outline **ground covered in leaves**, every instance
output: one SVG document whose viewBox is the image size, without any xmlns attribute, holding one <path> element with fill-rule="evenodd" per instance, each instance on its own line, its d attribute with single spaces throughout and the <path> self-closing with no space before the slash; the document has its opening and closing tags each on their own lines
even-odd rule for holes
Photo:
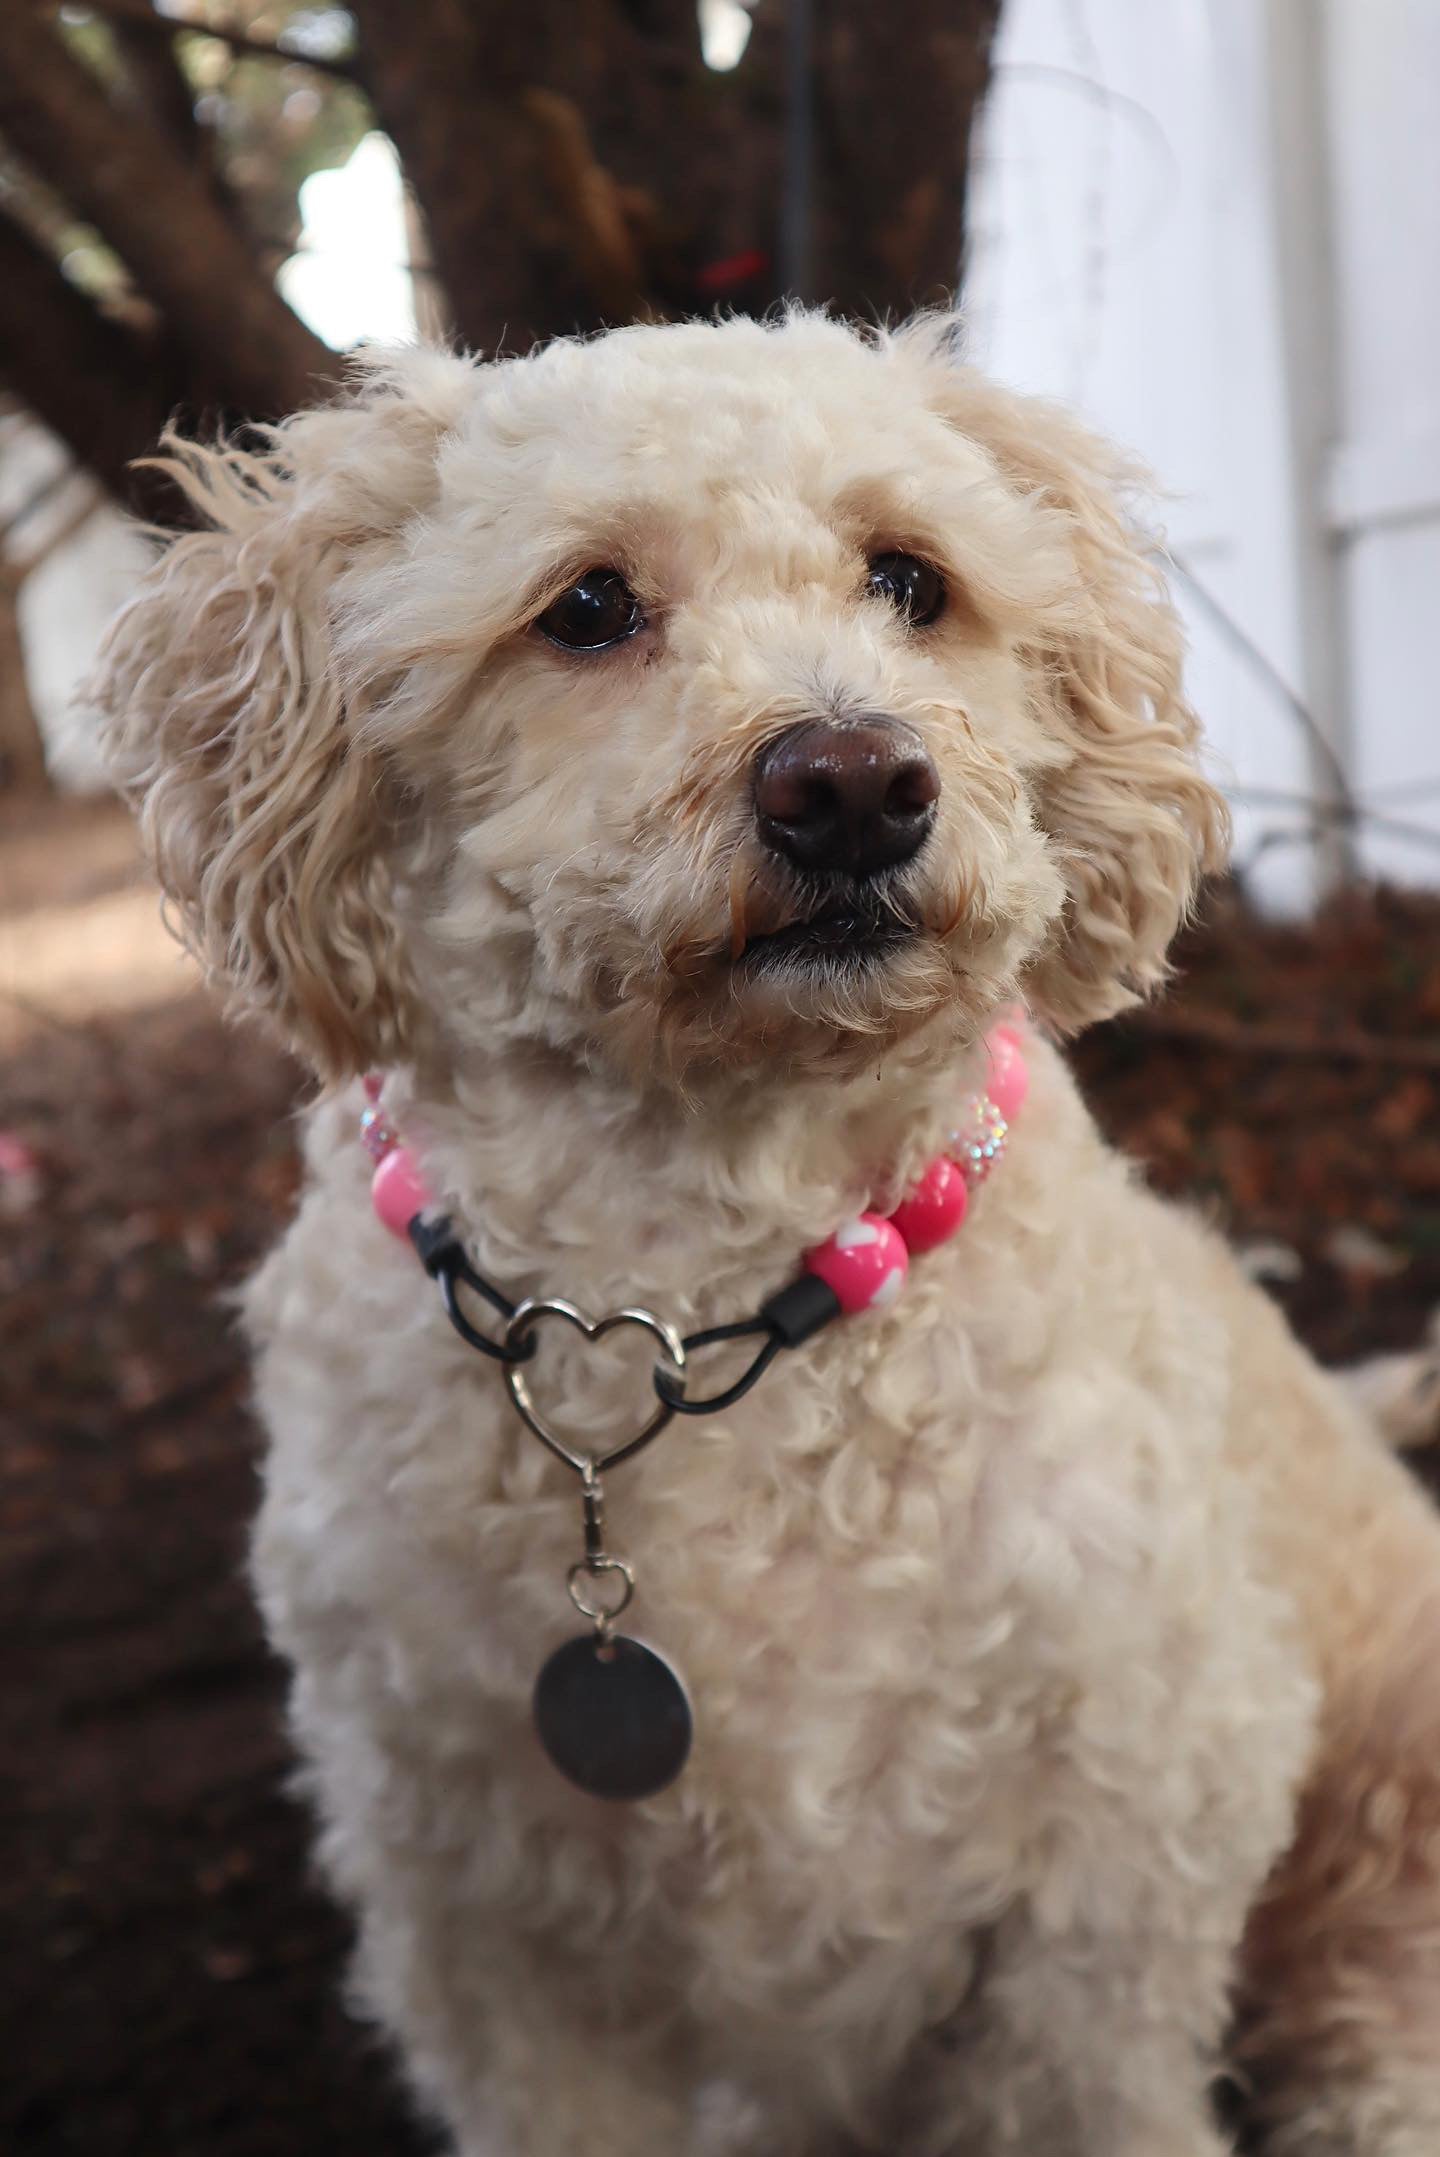
<svg viewBox="0 0 1440 2157">
<path fill-rule="evenodd" d="M 272 1239 L 293 1201 L 295 1071 L 253 1038 L 223 1029 L 199 994 L 98 1018 L 30 1011 L 0 1063 L 0 1285 L 4 1383 L 0 1411 L 0 1795 L 5 1840 L 0 1855 L 0 2148 L 54 2157 L 303 2157 L 340 2147 L 351 2157 L 403 2157 L 426 2148 L 382 2056 L 341 2011 L 342 1924 L 306 1879 L 305 1822 L 286 1794 L 280 1677 L 262 1648 L 242 1578 L 243 1538 L 255 1495 L 256 1443 L 225 1295 Z M 1078 1059 L 1100 1117 L 1164 1190 L 1196 1197 L 1237 1235 L 1310 1342 L 1331 1359 L 1413 1341 L 1440 1297 L 1440 904 L 1389 897 L 1347 901 L 1312 932 L 1261 926 L 1222 905 L 1185 951 L 1181 988 L 1157 1013 L 1096 1033 Z"/>
</svg>

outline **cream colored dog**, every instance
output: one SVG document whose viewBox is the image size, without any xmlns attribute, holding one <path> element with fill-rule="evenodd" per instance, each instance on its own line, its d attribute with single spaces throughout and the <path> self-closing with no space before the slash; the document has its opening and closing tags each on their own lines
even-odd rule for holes
<svg viewBox="0 0 1440 2157">
<path fill-rule="evenodd" d="M 350 400 L 294 418 L 261 454 L 171 444 L 170 463 L 210 526 L 174 542 L 113 632 L 103 690 L 115 758 L 190 939 L 246 1002 L 275 1019 L 327 1084 L 308 1121 L 306 1197 L 248 1300 L 270 1453 L 254 1568 L 273 1637 L 295 1665 L 294 1716 L 334 1885 L 359 1914 L 362 1989 L 467 2157 L 886 2152 L 891 2157 L 1220 2157 L 1210 2082 L 1227 2065 L 1254 2140 L 1277 2157 L 1435 2157 L 1440 2148 L 1440 1527 L 1401 1468 L 1201 1224 L 1151 1199 L 1097 1135 L 1057 1052 L 1035 1040 L 1030 1103 L 958 1238 L 917 1262 L 895 1307 L 842 1322 L 779 1361 L 741 1407 L 670 1430 L 609 1482 L 613 1536 L 638 1571 L 637 1625 L 687 1676 L 698 1740 L 679 1781 L 633 1807 L 582 1796 L 543 1757 L 529 1719 L 535 1670 L 576 1625 L 563 1588 L 580 1536 L 576 1484 L 519 1424 L 498 1371 L 455 1339 L 420 1263 L 372 1219 L 354 1121 L 369 1068 L 482 1270 L 511 1294 L 650 1306 L 683 1330 L 746 1315 L 872 1193 L 892 1202 L 943 1144 L 995 1013 L 1018 996 L 1052 1036 L 1115 1012 L 1158 982 L 1198 868 L 1221 854 L 1224 810 L 1195 766 L 1177 630 L 1112 457 L 1065 415 L 994 388 L 954 358 L 943 322 L 870 337 L 803 315 L 779 323 L 632 329 L 489 368 L 423 351 L 371 363 Z M 633 1362 L 547 1341 L 536 1391 L 597 1438 L 645 1414 Z"/>
</svg>

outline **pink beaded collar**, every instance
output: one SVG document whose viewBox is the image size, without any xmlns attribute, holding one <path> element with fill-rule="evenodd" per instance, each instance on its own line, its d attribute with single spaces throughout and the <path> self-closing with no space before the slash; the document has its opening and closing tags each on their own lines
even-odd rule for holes
<svg viewBox="0 0 1440 2157">
<path fill-rule="evenodd" d="M 1026 1098 L 1029 1082 L 1021 1036 L 1016 1026 L 1004 1022 L 987 1035 L 988 1068 L 985 1092 L 971 1097 L 945 1151 L 931 1162 L 903 1200 L 887 1217 L 868 1210 L 842 1224 L 827 1240 L 803 1253 L 804 1270 L 829 1285 L 843 1313 L 852 1314 L 893 1304 L 903 1288 L 911 1258 L 928 1252 L 951 1238 L 964 1223 L 972 1196 L 1004 1154 L 1010 1126 Z M 373 1209 L 388 1230 L 402 1240 L 412 1237 L 412 1224 L 435 1204 L 412 1149 L 404 1144 L 382 1107 L 383 1078 L 371 1073 L 363 1080 L 368 1103 L 360 1119 L 360 1138 L 375 1164 L 371 1187 Z"/>
<path fill-rule="evenodd" d="M 866 1210 L 803 1255 L 803 1271 L 752 1317 L 685 1336 L 653 1312 L 635 1306 L 594 1319 L 568 1300 L 548 1296 L 515 1303 L 473 1267 L 450 1223 L 435 1212 L 419 1163 L 384 1113 L 380 1078 L 367 1078 L 361 1136 L 375 1163 L 371 1189 L 376 1213 L 390 1232 L 409 1239 L 440 1290 L 447 1318 L 469 1346 L 501 1364 L 512 1403 L 526 1427 L 581 1481 L 583 1550 L 566 1575 L 569 1598 L 592 1628 L 555 1649 L 542 1666 L 532 1695 L 535 1733 L 554 1766 L 583 1793 L 610 1801 L 653 1798 L 681 1772 L 690 1754 L 694 1725 L 689 1695 L 676 1669 L 655 1648 L 615 1630 L 636 1589 L 633 1565 L 607 1548 L 602 1475 L 645 1449 L 675 1416 L 715 1413 L 738 1404 L 782 1349 L 794 1349 L 838 1316 L 884 1307 L 900 1295 L 911 1259 L 937 1247 L 962 1226 L 972 1197 L 1004 1153 L 1009 1126 L 1024 1101 L 1029 1083 L 1021 1037 L 1014 1026 L 1000 1024 L 987 1037 L 989 1064 L 985 1093 L 971 1099 L 947 1146 L 888 1216 Z M 638 1427 L 597 1451 L 593 1437 L 557 1430 L 538 1407 L 525 1376 L 543 1324 L 559 1321 L 592 1343 L 619 1328 L 641 1329 L 661 1352 L 652 1377 L 657 1402 Z M 697 1400 L 687 1390 L 693 1353 L 750 1337 L 761 1341 L 742 1375 L 718 1393 Z M 461 1303 L 462 1286 L 503 1321 L 499 1332 L 477 1325 Z"/>
</svg>

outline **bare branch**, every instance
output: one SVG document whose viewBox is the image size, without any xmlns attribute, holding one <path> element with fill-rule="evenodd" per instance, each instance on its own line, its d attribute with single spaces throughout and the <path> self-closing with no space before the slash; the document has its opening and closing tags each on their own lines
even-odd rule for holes
<svg viewBox="0 0 1440 2157">
<path fill-rule="evenodd" d="M 126 465 L 154 443 L 182 389 L 171 355 L 144 342 L 105 317 L 64 278 L 53 256 L 0 212 L 0 287 L 7 299 L 0 313 L 0 372 L 26 404 L 122 501 L 134 499 Z"/>
<path fill-rule="evenodd" d="M 73 499 L 62 505 L 61 512 L 40 535 L 21 552 L 12 553 L 3 568 L 3 573 L 17 588 L 86 524 L 101 505 L 103 495 L 89 476 L 72 468 L 65 476 L 74 486 Z M 21 518 L 16 518 L 1 536 L 8 541 Z M 22 515 L 28 516 L 38 505 L 32 500 Z"/>
<path fill-rule="evenodd" d="M 280 64 L 302 66 L 345 82 L 363 84 L 362 70 L 356 60 L 304 52 L 270 39 L 258 37 L 237 26 L 217 25 L 207 20 L 159 14 L 144 0 L 82 0 L 83 6 L 117 24 L 128 24 L 144 30 L 153 29 L 172 39 L 178 33 L 187 32 L 215 39 L 240 54 L 266 59 Z M 54 12 L 65 0 L 42 0 L 43 5 Z"/>
</svg>

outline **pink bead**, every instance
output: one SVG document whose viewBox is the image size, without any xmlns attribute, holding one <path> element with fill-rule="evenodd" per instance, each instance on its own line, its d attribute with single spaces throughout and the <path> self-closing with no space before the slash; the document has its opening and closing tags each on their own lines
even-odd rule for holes
<svg viewBox="0 0 1440 2157">
<path fill-rule="evenodd" d="M 383 1077 L 377 1073 L 369 1073 L 364 1075 L 362 1081 L 363 1089 L 368 1100 L 372 1105 L 378 1103 L 383 1087 Z"/>
<path fill-rule="evenodd" d="M 867 1212 L 844 1224 L 833 1236 L 804 1254 L 805 1268 L 830 1286 L 845 1313 L 850 1314 L 888 1305 L 897 1298 L 908 1271 L 908 1251 L 898 1231 L 888 1220 Z"/>
<path fill-rule="evenodd" d="M 1007 1123 L 1013 1121 L 1028 1095 L 1029 1079 L 1021 1037 L 1013 1027 L 1004 1025 L 994 1028 L 987 1038 L 989 1062 L 985 1091 Z"/>
<path fill-rule="evenodd" d="M 930 1251 L 949 1239 L 964 1222 L 970 1196 L 964 1175 L 955 1161 L 943 1156 L 932 1162 L 906 1198 L 889 1218 L 913 1257 Z"/>
<path fill-rule="evenodd" d="M 386 1154 L 376 1167 L 371 1184 L 372 1203 L 377 1216 L 386 1228 L 402 1239 L 407 1236 L 410 1221 L 432 1204 L 431 1196 L 412 1154 L 406 1146 L 399 1146 Z"/>
</svg>

